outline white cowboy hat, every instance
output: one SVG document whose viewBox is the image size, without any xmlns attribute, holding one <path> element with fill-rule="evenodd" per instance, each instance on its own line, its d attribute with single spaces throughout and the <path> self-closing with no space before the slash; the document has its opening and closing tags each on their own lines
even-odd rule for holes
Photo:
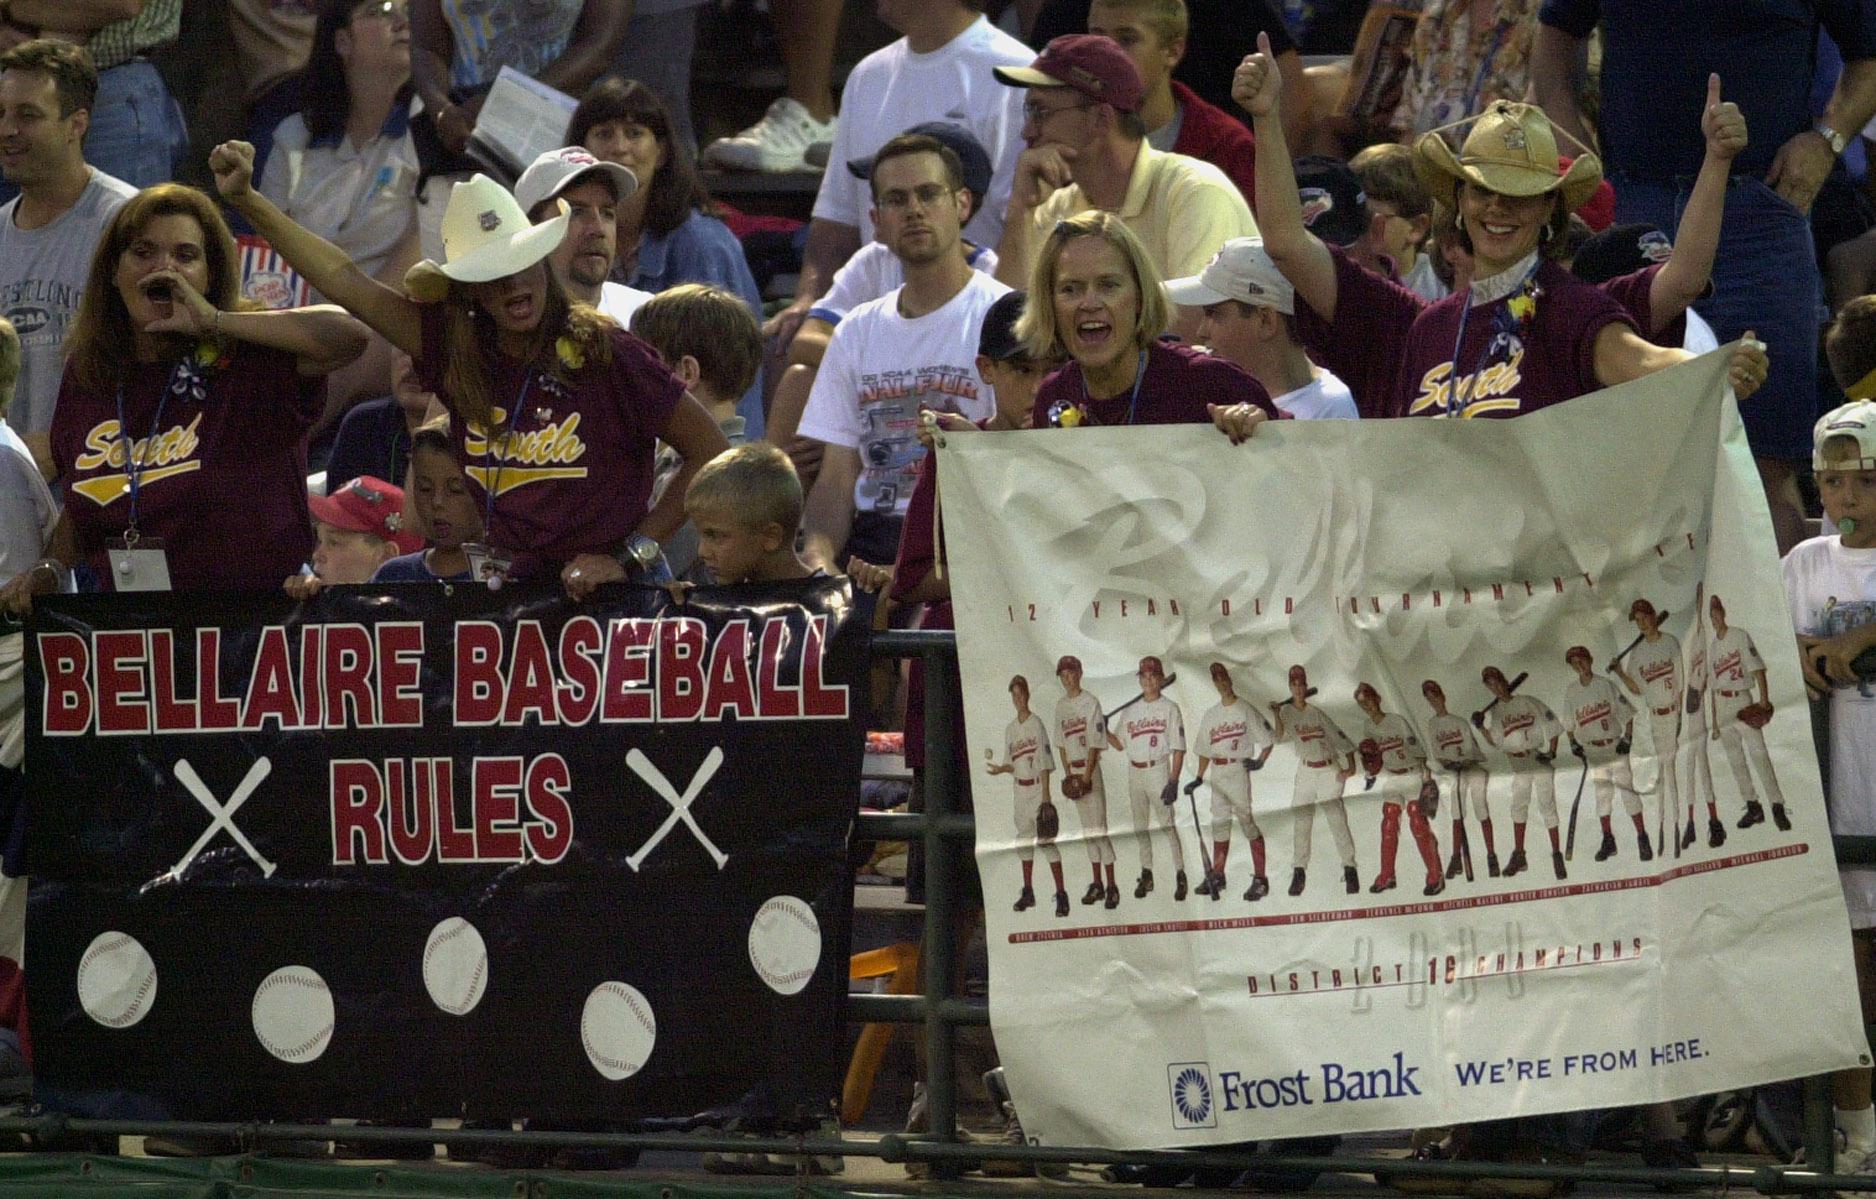
<svg viewBox="0 0 1876 1199">
<path fill-rule="evenodd" d="M 558 200 L 559 215 L 540 224 L 531 224 L 515 197 L 494 180 L 478 172 L 469 181 L 454 183 L 441 226 L 445 261 L 441 265 L 427 259 L 410 268 L 405 277 L 405 287 L 418 302 L 434 302 L 445 298 L 450 282 L 475 283 L 492 281 L 517 273 L 543 260 L 565 240 L 571 212 L 564 200 Z"/>
<path fill-rule="evenodd" d="M 1435 200 L 1456 211 L 1456 184 L 1461 179 L 1502 195 L 1526 197 L 1561 191 L 1566 212 L 1576 212 L 1590 197 L 1602 179 L 1600 159 L 1586 150 L 1577 156 L 1566 171 L 1561 169 L 1556 133 L 1546 114 L 1536 106 L 1500 99 L 1476 117 L 1422 135 L 1413 148 L 1416 172 Z M 1442 134 L 1473 124 L 1456 156 Z"/>
</svg>

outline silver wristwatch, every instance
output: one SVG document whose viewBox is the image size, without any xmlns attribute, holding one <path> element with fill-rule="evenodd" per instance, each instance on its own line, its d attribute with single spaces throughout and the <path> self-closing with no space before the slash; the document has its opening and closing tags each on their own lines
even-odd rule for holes
<svg viewBox="0 0 1876 1199">
<path fill-rule="evenodd" d="M 643 534 L 634 533 L 626 539 L 618 555 L 618 561 L 631 573 L 642 573 L 652 568 L 659 560 L 662 552 L 660 544 L 654 539 Z"/>
<path fill-rule="evenodd" d="M 1814 125 L 1814 131 L 1820 134 L 1828 143 L 1834 155 L 1841 156 L 1846 148 L 1848 141 L 1847 137 L 1823 122 Z"/>
</svg>

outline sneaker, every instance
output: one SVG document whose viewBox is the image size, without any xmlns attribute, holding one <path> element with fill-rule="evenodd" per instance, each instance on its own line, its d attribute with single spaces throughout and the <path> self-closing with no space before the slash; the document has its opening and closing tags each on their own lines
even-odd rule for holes
<svg viewBox="0 0 1876 1199">
<path fill-rule="evenodd" d="M 1263 899 L 1269 892 L 1269 884 L 1266 876 L 1260 874 L 1254 876 L 1252 884 L 1242 897 L 1246 900 L 1254 902 Z"/>
<path fill-rule="evenodd" d="M 831 157 L 832 145 L 832 140 L 818 140 L 809 145 L 804 152 L 803 157 L 808 166 L 817 169 L 825 169 Z M 835 122 L 830 121 L 829 125 L 830 129 Z"/>
<path fill-rule="evenodd" d="M 1174 897 L 1175 901 L 1183 901 L 1188 895 L 1188 883 L 1186 873 L 1182 870 L 1176 872 L 1176 879 Z"/>
<path fill-rule="evenodd" d="M 1102 907 L 1107 910 L 1114 910 L 1119 906 L 1120 894 L 1118 886 L 1110 882 L 1105 889 L 1105 899 Z"/>
<path fill-rule="evenodd" d="M 1376 894 L 1391 890 L 1397 885 L 1395 878 L 1390 875 L 1385 875 L 1376 879 L 1369 889 L 1370 893 Z"/>
<path fill-rule="evenodd" d="M 990 1142 L 999 1148 L 1020 1148 L 1028 1144 L 1013 1102 L 1006 1099 L 999 1104 L 1004 1117 L 1004 1129 Z M 1025 1178 L 1032 1174 L 1028 1164 L 1020 1160 L 988 1158 L 982 1163 L 981 1172 L 985 1177 L 1010 1178 Z"/>
<path fill-rule="evenodd" d="M 830 1176 L 844 1172 L 844 1158 L 836 1155 L 770 1154 L 753 1153 L 741 1156 L 750 1159 L 744 1173 L 775 1176 L 793 1176 L 797 1175 Z M 809 1139 L 828 1141 L 842 1141 L 840 1123 L 831 1117 L 822 1120 L 808 1135 Z"/>
<path fill-rule="evenodd" d="M 1292 879 L 1287 893 L 1291 896 L 1300 896 L 1304 891 L 1306 883 L 1305 869 L 1297 866 L 1293 871 Z"/>
<path fill-rule="evenodd" d="M 1501 876 L 1501 867 L 1494 851 L 1488 851 L 1487 863 L 1489 877 L 1497 878 Z"/>
<path fill-rule="evenodd" d="M 1013 905 L 1012 911 L 1020 913 L 1034 907 L 1036 903 L 1036 898 L 1033 889 L 1029 887 L 1023 887 L 1018 898 Z"/>
<path fill-rule="evenodd" d="M 1638 836 L 1638 849 L 1639 859 L 1643 862 L 1653 861 L 1654 853 L 1650 838 L 1645 832 Z"/>
<path fill-rule="evenodd" d="M 1775 827 L 1782 832 L 1790 831 L 1792 826 L 1783 804 L 1773 804 L 1771 808 L 1772 817 Z"/>
<path fill-rule="evenodd" d="M 1460 876 L 1464 869 L 1464 863 L 1461 851 L 1456 847 L 1452 853 L 1445 874 L 1446 879 L 1451 880 Z"/>
<path fill-rule="evenodd" d="M 1552 858 L 1554 874 L 1557 880 L 1565 880 L 1567 876 L 1564 854 L 1560 851 L 1553 851 Z"/>
<path fill-rule="evenodd" d="M 1717 819 L 1709 819 L 1709 831 L 1708 844 L 1710 848 L 1721 848 L 1726 842 L 1726 832 L 1724 824 Z"/>
<path fill-rule="evenodd" d="M 1502 874 L 1506 877 L 1511 877 L 1521 873 L 1528 868 L 1528 864 L 1525 851 L 1520 848 L 1514 850 L 1506 864 Z"/>
<path fill-rule="evenodd" d="M 1599 846 L 1594 856 L 1594 861 L 1601 862 L 1614 856 L 1617 852 L 1617 845 L 1612 832 L 1604 831 Z"/>
<path fill-rule="evenodd" d="M 703 150 L 702 159 L 706 165 L 727 169 L 772 172 L 783 172 L 808 169 L 805 153 L 815 142 L 832 142 L 837 120 L 832 118 L 825 122 L 816 121 L 797 100 L 784 96 L 773 102 L 759 121 L 736 135 L 712 142 Z"/>
<path fill-rule="evenodd" d="M 1092 882 L 1079 901 L 1084 905 L 1090 905 L 1100 902 L 1104 899 L 1106 891 L 1104 884 L 1098 881 Z"/>
<path fill-rule="evenodd" d="M 1154 889 L 1153 875 L 1151 869 L 1143 869 L 1138 877 L 1134 891 L 1134 898 L 1139 899 L 1143 898 Z"/>
<path fill-rule="evenodd" d="M 1443 893 L 1445 886 L 1444 876 L 1434 875 L 1427 883 L 1423 891 L 1423 896 L 1432 897 Z"/>
<path fill-rule="evenodd" d="M 1764 809 L 1757 800 L 1746 802 L 1744 811 L 1736 827 L 1742 830 L 1750 828 L 1764 821 L 1765 817 Z"/>
<path fill-rule="evenodd" d="M 1359 894 L 1361 889 L 1359 877 L 1356 867 L 1352 866 L 1344 866 L 1343 877 L 1346 893 L 1352 895 Z"/>
<path fill-rule="evenodd" d="M 1055 895 L 1055 917 L 1060 918 L 1068 917 L 1070 910 L 1070 902 L 1066 891 L 1057 891 Z"/>
</svg>

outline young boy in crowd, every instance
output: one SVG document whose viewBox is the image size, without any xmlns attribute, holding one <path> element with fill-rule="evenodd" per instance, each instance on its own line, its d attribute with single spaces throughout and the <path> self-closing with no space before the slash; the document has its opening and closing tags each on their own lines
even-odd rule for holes
<svg viewBox="0 0 1876 1199">
<path fill-rule="evenodd" d="M 706 463 L 693 478 L 685 499 L 686 512 L 698 535 L 698 556 L 719 585 L 808 578 L 814 573 L 794 551 L 805 497 L 789 456 L 771 444 L 760 442 L 733 447 Z"/>
<path fill-rule="evenodd" d="M 447 418 L 422 426 L 410 440 L 410 511 L 418 533 L 428 544 L 426 548 L 387 560 L 372 574 L 370 582 L 471 582 L 470 563 L 462 545 L 480 539 L 483 526 L 482 513 L 471 494 L 449 438 Z"/>
<path fill-rule="evenodd" d="M 1373 226 L 1370 235 L 1382 253 L 1393 261 L 1401 284 L 1426 300 L 1438 300 L 1450 293 L 1447 285 L 1440 279 L 1429 256 L 1422 252 L 1433 225 L 1433 199 L 1415 171 L 1412 148 L 1396 142 L 1371 146 L 1357 153 L 1349 162 L 1365 194 Z"/>
<path fill-rule="evenodd" d="M 745 442 L 745 420 L 735 412 L 737 403 L 756 377 L 764 352 L 760 330 L 746 303 L 733 293 L 712 285 L 684 284 L 667 289 L 639 307 L 633 314 L 629 331 L 651 346 L 718 422 L 732 448 Z M 686 525 L 664 543 L 665 559 L 677 579 L 695 582 L 708 582 L 698 561 L 696 528 Z M 660 452 L 653 485 L 654 500 L 682 467 L 682 460 L 668 448 Z"/>
<path fill-rule="evenodd" d="M 400 488 L 371 476 L 363 476 L 343 486 L 336 495 L 307 497 L 317 535 L 309 574 L 294 575 L 285 581 L 285 590 L 296 599 L 310 598 L 327 585 L 362 584 L 370 581 L 381 565 L 401 554 L 413 553 L 422 547 L 422 539 L 404 526 L 404 494 Z"/>
<path fill-rule="evenodd" d="M 1824 511 L 1824 534 L 1796 545 L 1784 559 L 1784 573 L 1806 684 L 1814 700 L 1829 697 L 1829 813 L 1833 834 L 1876 834 L 1876 699 L 1857 685 L 1850 663 L 1876 643 L 1876 401 L 1876 296 L 1863 296 L 1847 305 L 1827 336 L 1826 349 L 1834 374 L 1851 402 L 1828 413 L 1815 425 L 1813 466 Z M 1871 1069 L 1840 1070 L 1832 1080 L 1835 1125 L 1841 1137 L 1834 1169 L 1841 1173 L 1864 1173 L 1876 1168 L 1876 1111 L 1871 1102 Z M 1853 935 L 1853 955 L 1865 1020 L 1876 1018 L 1876 871 L 1845 868 L 1840 874 Z"/>
</svg>

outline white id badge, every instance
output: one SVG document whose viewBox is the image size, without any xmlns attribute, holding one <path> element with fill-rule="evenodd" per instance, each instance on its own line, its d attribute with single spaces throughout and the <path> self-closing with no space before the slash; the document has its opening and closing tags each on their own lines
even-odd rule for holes
<svg viewBox="0 0 1876 1199">
<path fill-rule="evenodd" d="M 492 589 L 499 589 L 506 582 L 513 567 L 513 556 L 485 543 L 464 543 L 462 547 L 468 559 L 471 578 L 488 586 Z"/>
<path fill-rule="evenodd" d="M 106 548 L 114 590 L 121 592 L 146 591 L 169 591 L 172 587 L 163 540 L 145 535 L 131 543 L 120 537 Z"/>
</svg>

